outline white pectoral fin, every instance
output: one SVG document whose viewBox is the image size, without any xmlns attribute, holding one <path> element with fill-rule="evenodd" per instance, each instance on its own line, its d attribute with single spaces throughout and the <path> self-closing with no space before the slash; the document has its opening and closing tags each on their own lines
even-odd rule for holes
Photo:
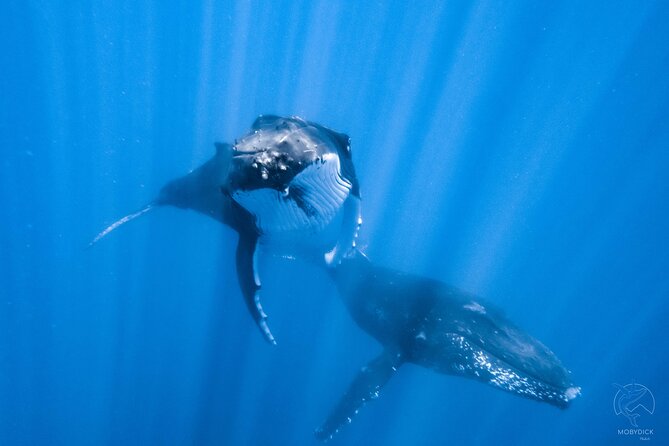
<svg viewBox="0 0 669 446">
<path fill-rule="evenodd" d="M 355 246 L 355 241 L 358 235 L 358 232 L 362 223 L 360 198 L 350 194 L 343 206 L 344 206 L 342 224 L 336 244 L 330 251 L 325 254 L 325 261 L 328 266 L 337 266 L 341 261 Z"/>
<path fill-rule="evenodd" d="M 267 317 L 261 305 L 259 292 L 261 285 L 257 269 L 257 246 L 258 236 L 254 233 L 249 231 L 240 233 L 236 254 L 236 265 L 239 284 L 246 304 L 250 314 L 262 333 L 265 339 L 272 344 L 277 344 L 266 321 Z"/>
<path fill-rule="evenodd" d="M 378 398 L 381 389 L 390 379 L 403 362 L 402 356 L 397 351 L 385 350 L 381 355 L 371 361 L 359 371 L 347 391 L 329 415 L 325 422 L 315 431 L 316 438 L 323 441 L 330 439 L 345 425 L 351 422 L 353 418 L 366 402 Z"/>
</svg>

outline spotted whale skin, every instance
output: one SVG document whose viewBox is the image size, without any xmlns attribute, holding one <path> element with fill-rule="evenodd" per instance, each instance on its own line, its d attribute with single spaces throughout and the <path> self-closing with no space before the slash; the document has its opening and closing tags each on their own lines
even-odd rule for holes
<svg viewBox="0 0 669 446">
<path fill-rule="evenodd" d="M 318 439 L 328 440 L 354 417 L 366 402 L 378 398 L 382 388 L 404 363 L 412 363 L 431 369 L 439 373 L 473 379 L 522 397 L 547 403 L 565 409 L 580 393 L 580 388 L 574 385 L 568 372 L 553 352 L 540 342 L 516 326 L 498 310 L 475 297 L 439 281 L 374 265 L 357 249 L 331 271 L 331 275 L 349 312 L 357 324 L 383 346 L 383 352 L 359 371 L 347 391 L 315 434 Z"/>
</svg>

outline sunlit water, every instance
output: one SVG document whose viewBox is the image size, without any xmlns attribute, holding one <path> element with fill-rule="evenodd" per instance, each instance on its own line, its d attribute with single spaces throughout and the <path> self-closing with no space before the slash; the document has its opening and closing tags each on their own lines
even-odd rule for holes
<svg viewBox="0 0 669 446">
<path fill-rule="evenodd" d="M 638 444 L 638 436 L 617 435 L 630 423 L 613 412 L 614 384 L 640 383 L 652 390 L 658 410 L 640 417 L 638 426 L 655 429 L 650 444 L 667 444 L 667 329 L 669 286 L 669 44 L 669 8 L 666 2 L 416 2 L 257 1 L 219 2 L 10 2 L 0 17 L 0 203 L 2 207 L 0 245 L 0 445 L 302 445 L 317 444 L 312 434 L 358 370 L 381 348 L 352 322 L 324 272 L 298 261 L 270 257 L 263 261 L 263 300 L 279 345 L 267 345 L 247 314 L 237 286 L 233 260 L 236 234 L 213 220 L 173 208 L 158 209 L 114 232 L 87 251 L 85 247 L 102 228 L 149 202 L 165 182 L 199 165 L 214 153 L 213 141 L 230 141 L 245 132 L 258 113 L 299 115 L 349 134 L 362 191 L 364 222 L 359 241 L 374 262 L 439 279 L 487 298 L 554 351 L 573 374 L 583 393 L 567 411 L 513 396 L 475 382 L 442 375 L 414 366 L 403 367 L 387 386 L 332 443 L 345 445 Z"/>
</svg>

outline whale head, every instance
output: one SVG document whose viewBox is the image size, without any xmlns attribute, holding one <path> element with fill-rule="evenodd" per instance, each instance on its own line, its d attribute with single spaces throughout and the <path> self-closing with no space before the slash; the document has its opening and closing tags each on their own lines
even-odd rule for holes
<svg viewBox="0 0 669 446">
<path fill-rule="evenodd" d="M 349 196 L 359 197 L 358 185 L 351 158 L 348 136 L 296 117 L 261 116 L 253 124 L 250 132 L 235 142 L 232 148 L 232 158 L 224 192 L 254 216 L 261 232 L 267 234 L 281 234 L 293 231 L 320 231 L 331 223 Z"/>
<path fill-rule="evenodd" d="M 251 190 L 265 188 L 271 188 L 283 192 L 296 176 L 318 163 L 322 164 L 330 160 L 337 159 L 342 169 L 340 175 L 355 183 L 355 175 L 352 169 L 349 136 L 296 117 L 260 116 L 253 124 L 250 132 L 235 142 L 232 148 L 232 162 L 227 187 L 231 190 Z"/>
</svg>

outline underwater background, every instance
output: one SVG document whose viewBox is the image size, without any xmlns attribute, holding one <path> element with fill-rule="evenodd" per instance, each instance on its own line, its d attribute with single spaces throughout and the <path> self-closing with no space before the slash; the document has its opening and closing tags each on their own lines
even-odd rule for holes
<svg viewBox="0 0 669 446">
<path fill-rule="evenodd" d="M 349 1 L 61 2 L 8 0 L 0 17 L 0 256 L 0 445 L 317 445 L 313 434 L 358 371 L 381 347 L 353 323 L 325 272 L 296 260 L 270 258 L 263 261 L 263 300 L 278 346 L 266 344 L 246 311 L 236 282 L 234 256 L 237 234 L 209 218 L 174 208 L 160 209 L 122 228 L 87 251 L 86 245 L 105 225 L 150 201 L 166 181 L 186 173 L 213 155 L 215 141 L 233 142 L 262 113 L 297 115 L 349 134 L 364 201 L 360 245 L 376 263 L 442 280 L 480 296 L 502 308 L 511 319 L 554 351 L 583 391 L 567 411 L 524 399 L 472 381 L 443 375 L 416 366 L 406 365 L 330 444 L 427 445 L 639 444 L 641 437 L 617 432 L 632 426 L 612 408 L 617 384 L 639 383 L 651 390 L 657 405 L 653 415 L 641 411 L 639 427 L 652 429 L 650 444 L 668 444 L 669 209 L 669 3 L 660 1 L 612 2 L 363 2 Z"/>
</svg>

